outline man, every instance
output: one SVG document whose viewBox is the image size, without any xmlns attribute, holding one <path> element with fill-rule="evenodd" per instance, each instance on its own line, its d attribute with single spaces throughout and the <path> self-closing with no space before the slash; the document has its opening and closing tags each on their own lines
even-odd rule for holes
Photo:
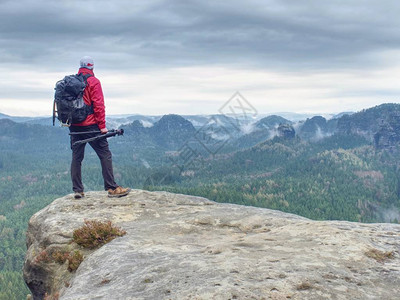
<svg viewBox="0 0 400 300">
<path fill-rule="evenodd" d="M 85 104 L 93 106 L 93 113 L 89 115 L 84 121 L 78 124 L 73 124 L 69 127 L 71 132 L 80 133 L 71 135 L 71 147 L 72 151 L 71 174 L 75 200 L 84 197 L 84 188 L 82 183 L 81 170 L 81 164 L 84 157 L 84 152 L 86 143 L 73 145 L 76 141 L 85 139 L 107 133 L 105 118 L 105 111 L 104 98 L 100 82 L 93 74 L 94 62 L 92 58 L 88 56 L 84 56 L 80 61 L 80 68 L 78 73 L 85 75 L 87 83 L 83 97 Z M 108 192 L 108 197 L 119 197 L 126 196 L 130 191 L 130 189 L 119 186 L 115 183 L 114 179 L 112 163 L 112 155 L 109 149 L 107 138 L 104 138 L 89 142 L 90 146 L 94 149 L 100 160 L 102 169 L 102 173 L 104 181 L 104 187 Z"/>
</svg>

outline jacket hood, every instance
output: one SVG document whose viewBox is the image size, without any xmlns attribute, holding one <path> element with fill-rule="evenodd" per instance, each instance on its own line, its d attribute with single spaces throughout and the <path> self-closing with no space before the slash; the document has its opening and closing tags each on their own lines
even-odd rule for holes
<svg viewBox="0 0 400 300">
<path fill-rule="evenodd" d="M 89 74 L 94 76 L 94 74 L 93 70 L 91 70 L 83 67 L 79 69 L 78 74 L 82 73 L 83 74 Z"/>
</svg>

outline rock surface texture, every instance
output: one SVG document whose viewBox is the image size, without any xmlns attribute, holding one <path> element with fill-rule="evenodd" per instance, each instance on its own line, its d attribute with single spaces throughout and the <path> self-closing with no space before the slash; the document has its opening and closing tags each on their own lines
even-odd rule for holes
<svg viewBox="0 0 400 300">
<path fill-rule="evenodd" d="M 43 299 L 46 292 L 49 299 L 75 300 L 98 299 L 400 299 L 400 225 L 390 224 L 367 224 L 337 221 L 314 221 L 294 215 L 271 210 L 227 204 L 218 204 L 204 198 L 164 192 L 151 192 L 134 189 L 127 197 L 110 200 L 104 192 L 89 192 L 86 198 L 75 200 L 71 194 L 57 200 L 31 217 L 27 234 L 28 249 L 24 269 L 24 277 L 35 299 Z M 82 226 L 85 220 L 110 220 L 128 233 L 95 250 L 84 250 L 71 242 L 73 230 Z M 79 249 L 84 253 L 84 260 L 76 271 L 69 272 L 66 265 L 47 260 L 43 252 L 61 248 L 70 250 Z"/>
</svg>

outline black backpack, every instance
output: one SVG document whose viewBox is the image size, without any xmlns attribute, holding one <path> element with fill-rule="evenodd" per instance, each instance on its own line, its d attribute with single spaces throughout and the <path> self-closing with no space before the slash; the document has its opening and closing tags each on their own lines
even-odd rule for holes
<svg viewBox="0 0 400 300">
<path fill-rule="evenodd" d="M 66 76 L 61 80 L 56 83 L 55 90 L 55 94 L 53 106 L 53 126 L 54 126 L 56 115 L 62 126 L 71 126 L 71 124 L 83 122 L 87 117 L 89 115 L 94 113 L 93 105 L 86 105 L 83 99 L 83 94 L 87 84 L 87 79 L 93 75 L 88 74 L 84 75 L 80 73 L 80 74 Z"/>
</svg>

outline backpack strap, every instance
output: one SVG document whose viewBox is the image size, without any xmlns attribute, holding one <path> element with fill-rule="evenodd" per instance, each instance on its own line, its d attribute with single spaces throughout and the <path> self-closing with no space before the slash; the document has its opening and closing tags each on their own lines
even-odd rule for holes
<svg viewBox="0 0 400 300">
<path fill-rule="evenodd" d="M 77 75 L 81 75 L 83 78 L 86 85 L 87 86 L 88 84 L 87 79 L 94 76 L 90 74 L 84 74 L 80 73 Z M 93 114 L 94 114 L 93 100 L 91 104 L 92 105 L 87 105 L 87 109 L 88 115 Z"/>
<path fill-rule="evenodd" d="M 86 86 L 88 84 L 87 80 L 89 77 L 93 77 L 93 75 L 89 74 L 85 74 L 79 73 L 83 75 L 82 76 L 84 79 Z"/>
</svg>

